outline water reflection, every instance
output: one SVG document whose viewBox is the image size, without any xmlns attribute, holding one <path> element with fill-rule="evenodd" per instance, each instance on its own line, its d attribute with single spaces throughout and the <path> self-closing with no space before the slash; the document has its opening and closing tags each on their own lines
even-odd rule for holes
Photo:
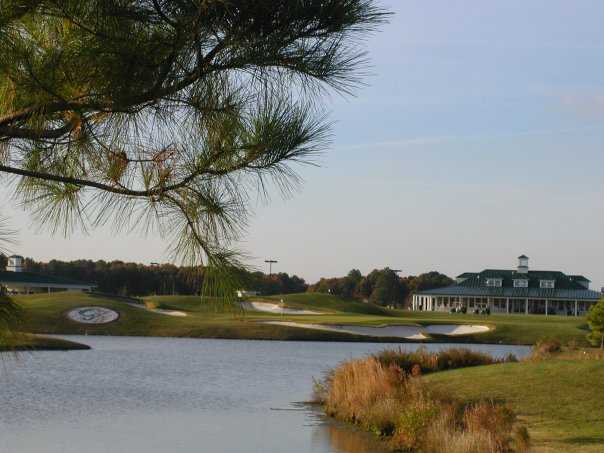
<svg viewBox="0 0 604 453">
<path fill-rule="evenodd" d="M 369 433 L 363 432 L 353 427 L 331 420 L 322 419 L 322 423 L 313 432 L 313 444 L 318 449 L 322 446 L 329 445 L 331 453 L 386 453 L 386 449 L 376 437 Z"/>
</svg>

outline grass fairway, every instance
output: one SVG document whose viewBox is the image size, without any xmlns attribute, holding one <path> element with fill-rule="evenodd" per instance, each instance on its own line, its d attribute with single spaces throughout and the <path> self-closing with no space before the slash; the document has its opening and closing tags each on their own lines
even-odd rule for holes
<svg viewBox="0 0 604 453">
<path fill-rule="evenodd" d="M 347 300 L 327 294 L 315 293 L 301 293 L 297 294 L 293 294 L 269 296 L 258 298 L 260 300 L 277 303 L 282 299 L 286 308 L 305 309 L 319 311 L 327 313 L 350 313 L 381 316 L 392 316 L 392 311 L 383 308 L 373 304 L 369 304 L 354 300 Z"/>
<path fill-rule="evenodd" d="M 222 304 L 212 301 L 202 303 L 199 296 L 160 296 L 144 298 L 149 307 L 186 312 L 187 317 L 171 317 L 128 305 L 124 298 L 82 293 L 55 293 L 15 297 L 16 301 L 24 308 L 24 323 L 20 330 L 36 333 L 59 334 L 84 334 L 218 338 L 246 339 L 376 341 L 369 337 L 284 326 L 262 324 L 261 321 L 278 320 L 305 323 L 344 324 L 373 326 L 386 325 L 475 324 L 488 325 L 493 329 L 486 333 L 454 337 L 433 334 L 427 341 L 440 342 L 460 342 L 516 344 L 532 344 L 540 338 L 554 337 L 563 342 L 573 340 L 582 345 L 586 344 L 587 325 L 584 318 L 494 315 L 489 317 L 457 314 L 414 312 L 399 310 L 389 310 L 369 304 L 341 299 L 331 295 L 307 293 L 257 298 L 261 300 L 278 302 L 283 299 L 286 307 L 319 311 L 323 315 L 283 315 L 248 311 L 245 315 L 239 310 L 226 310 Z M 97 326 L 80 324 L 67 319 L 66 314 L 70 309 L 91 305 L 102 306 L 113 309 L 120 313 L 120 318 L 113 323 Z M 406 340 L 382 338 L 378 341 L 404 341 Z"/>
<path fill-rule="evenodd" d="M 469 401 L 484 399 L 500 400 L 508 403 L 528 426 L 538 452 L 562 452 L 595 453 L 604 451 L 604 395 L 602 387 L 604 380 L 604 360 L 561 360 L 557 359 L 548 361 L 512 363 L 462 369 L 432 374 L 424 377 L 431 388 L 443 394 Z"/>
<path fill-rule="evenodd" d="M 455 314 L 432 312 L 413 312 L 397 310 L 395 316 L 403 318 L 408 322 L 424 325 L 441 323 L 466 324 L 482 324 L 494 327 L 491 332 L 478 335 L 466 336 L 459 341 L 533 345 L 538 339 L 547 338 L 556 338 L 564 344 L 574 340 L 578 345 L 589 346 L 586 337 L 589 331 L 585 317 L 550 316 L 538 315 L 492 315 L 488 316 Z"/>
<path fill-rule="evenodd" d="M 81 293 L 56 293 L 51 294 L 20 296 L 14 299 L 23 309 L 23 319 L 21 330 L 33 333 L 150 336 L 238 339 L 289 340 L 329 340 L 352 341 L 366 340 L 365 337 L 332 332 L 325 332 L 281 326 L 268 325 L 258 322 L 273 319 L 284 319 L 280 316 L 260 313 L 243 316 L 240 311 L 224 311 L 219 304 L 201 304 L 200 299 L 194 296 L 150 298 L 151 305 L 185 311 L 188 317 L 171 317 L 128 305 L 123 298 Z M 66 314 L 72 309 L 85 306 L 100 306 L 116 310 L 120 315 L 118 320 L 107 324 L 97 325 L 80 324 L 67 318 Z"/>
</svg>

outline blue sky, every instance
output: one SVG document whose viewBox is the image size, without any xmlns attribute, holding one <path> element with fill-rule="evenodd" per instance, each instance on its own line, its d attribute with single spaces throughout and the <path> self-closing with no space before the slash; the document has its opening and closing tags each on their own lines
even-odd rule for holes
<svg viewBox="0 0 604 453">
<path fill-rule="evenodd" d="M 365 272 L 376 267 L 391 266 L 413 274 L 435 269 L 452 275 L 489 267 L 512 267 L 520 253 L 530 255 L 532 267 L 581 273 L 591 278 L 597 287 L 604 286 L 602 259 L 604 255 L 604 183 L 602 179 L 604 164 L 604 32 L 601 25 L 604 2 L 582 0 L 566 1 L 389 1 L 381 2 L 395 13 L 389 25 L 367 42 L 373 67 L 367 84 L 354 98 L 326 97 L 323 104 L 335 122 L 333 147 L 319 159 L 322 166 L 297 168 L 306 181 L 302 189 L 287 201 L 276 195 L 268 205 L 259 205 L 242 247 L 255 258 L 250 262 L 261 267 L 268 256 L 281 261 L 275 269 L 295 273 L 313 281 L 322 276 L 342 275 L 355 266 Z M 148 262 L 166 259 L 165 246 L 158 238 L 132 236 L 116 237 L 107 231 L 96 231 L 87 237 L 77 234 L 68 241 L 31 228 L 27 215 L 15 210 L 7 200 L 1 208 L 21 231 L 20 252 L 38 259 L 87 257 Z"/>
</svg>

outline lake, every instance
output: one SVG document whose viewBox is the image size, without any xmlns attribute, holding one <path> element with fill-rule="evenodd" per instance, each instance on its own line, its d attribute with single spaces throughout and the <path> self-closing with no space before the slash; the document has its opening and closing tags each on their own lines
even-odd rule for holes
<svg viewBox="0 0 604 453">
<path fill-rule="evenodd" d="M 22 353 L 15 359 L 5 357 L 0 364 L 0 453 L 7 453 L 194 453 L 284 453 L 379 453 L 379 444 L 369 435 L 324 419 L 319 412 L 295 403 L 310 399 L 313 377 L 318 378 L 328 369 L 347 359 L 361 357 L 389 346 L 415 348 L 419 345 L 396 345 L 361 343 L 250 341 L 194 339 L 106 337 L 67 337 L 89 345 L 94 349 L 86 351 Z M 520 356 L 527 355 L 529 348 L 514 346 L 474 345 L 474 349 L 500 356 L 512 352 Z M 454 345 L 428 345 L 435 350 Z"/>
</svg>

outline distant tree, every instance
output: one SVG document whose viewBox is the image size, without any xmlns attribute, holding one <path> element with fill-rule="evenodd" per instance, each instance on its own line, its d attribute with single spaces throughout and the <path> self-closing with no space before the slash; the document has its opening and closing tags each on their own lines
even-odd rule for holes
<svg viewBox="0 0 604 453">
<path fill-rule="evenodd" d="M 318 282 L 313 285 L 309 286 L 309 292 L 328 293 L 326 294 L 340 295 L 341 287 L 341 278 L 321 278 Z"/>
<path fill-rule="evenodd" d="M 139 228 L 144 232 L 153 230 L 170 240 L 174 255 L 190 263 L 228 272 L 242 263 L 233 245 L 245 228 L 255 187 L 265 196 L 268 179 L 287 192 L 300 181 L 290 164 L 308 162 L 328 144 L 329 127 L 317 106 L 317 94 L 330 89 L 346 94 L 359 84 L 365 57 L 357 42 L 387 19 L 387 13 L 372 0 L 2 0 L 0 8 L 0 174 L 18 176 L 15 192 L 40 222 L 66 234 L 75 228 L 84 229 L 110 223 L 117 229 Z"/>
<path fill-rule="evenodd" d="M 368 300 L 372 293 L 374 281 L 367 277 L 363 277 L 358 286 L 358 296 L 359 298 L 364 300 Z"/>
<path fill-rule="evenodd" d="M 589 336 L 590 341 L 595 345 L 599 344 L 601 349 L 604 349 L 604 297 L 600 302 L 592 306 L 588 314 L 587 319 L 591 332 Z"/>
<path fill-rule="evenodd" d="M 38 262 L 26 257 L 24 265 L 27 271 L 64 277 L 96 284 L 99 292 L 129 296 L 168 295 L 172 294 L 187 295 L 198 295 L 204 286 L 204 269 L 200 267 L 176 266 L 172 264 L 148 265 L 118 261 L 108 262 L 102 261 L 80 260 L 68 262 L 53 260 L 47 263 Z M 240 269 L 236 280 L 242 282 L 242 288 L 257 291 L 268 295 L 272 294 L 305 292 L 307 288 L 306 282 L 298 276 L 281 273 L 269 276 L 260 272 L 249 272 L 244 269 Z"/>
<path fill-rule="evenodd" d="M 378 272 L 377 279 L 370 297 L 370 302 L 380 305 L 398 305 L 403 303 L 407 294 L 406 288 L 401 280 L 393 270 L 386 268 Z"/>
<path fill-rule="evenodd" d="M 357 269 L 352 269 L 343 280 L 341 286 L 341 295 L 346 298 L 352 298 L 356 297 L 358 292 L 360 283 L 363 278 L 361 272 Z"/>
<path fill-rule="evenodd" d="M 358 269 L 351 270 L 345 277 L 337 278 L 322 278 L 316 283 L 308 287 L 308 291 L 313 292 L 329 293 L 346 298 L 352 298 L 372 302 L 383 305 L 397 305 L 402 304 L 409 292 L 406 282 L 402 279 L 391 269 L 386 268 L 384 269 L 375 269 L 364 277 Z"/>
<path fill-rule="evenodd" d="M 421 274 L 417 276 L 409 276 L 404 279 L 406 283 L 411 291 L 420 291 L 444 287 L 452 285 L 455 282 L 449 277 L 436 271 L 432 271 L 430 272 Z"/>
</svg>

